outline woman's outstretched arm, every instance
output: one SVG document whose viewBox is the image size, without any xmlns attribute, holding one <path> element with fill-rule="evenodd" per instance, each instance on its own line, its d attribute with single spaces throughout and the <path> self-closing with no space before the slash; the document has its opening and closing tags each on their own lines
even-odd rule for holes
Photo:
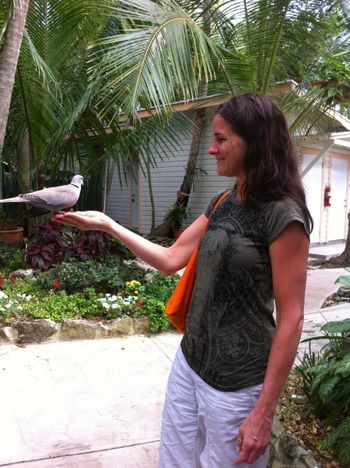
<svg viewBox="0 0 350 468">
<path fill-rule="evenodd" d="M 166 275 L 170 275 L 186 266 L 193 251 L 198 245 L 199 240 L 205 231 L 207 223 L 207 219 L 203 214 L 188 227 L 177 241 L 169 247 L 164 247 L 156 244 L 131 231 L 114 221 L 109 217 L 101 212 L 97 211 L 84 211 L 82 212 L 70 212 L 54 215 L 53 219 L 58 222 L 76 227 L 83 230 L 100 230 L 108 233 L 117 238 L 138 257 Z"/>
</svg>

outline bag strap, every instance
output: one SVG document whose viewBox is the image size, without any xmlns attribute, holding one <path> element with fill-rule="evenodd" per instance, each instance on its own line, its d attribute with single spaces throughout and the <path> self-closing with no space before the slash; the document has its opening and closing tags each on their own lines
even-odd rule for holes
<svg viewBox="0 0 350 468">
<path fill-rule="evenodd" d="M 208 227 L 211 218 L 213 214 L 218 207 L 226 197 L 228 194 L 232 192 L 232 189 L 228 189 L 221 195 L 215 204 L 214 207 L 211 212 L 209 216 L 207 225 Z"/>
</svg>

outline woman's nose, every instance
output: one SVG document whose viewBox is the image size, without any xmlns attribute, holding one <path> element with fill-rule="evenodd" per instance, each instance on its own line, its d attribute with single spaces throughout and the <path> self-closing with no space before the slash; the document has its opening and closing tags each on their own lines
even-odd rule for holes
<svg viewBox="0 0 350 468">
<path fill-rule="evenodd" d="M 211 155 L 217 154 L 217 150 L 218 152 L 216 145 L 213 144 L 215 143 L 211 143 L 208 149 L 208 153 Z"/>
</svg>

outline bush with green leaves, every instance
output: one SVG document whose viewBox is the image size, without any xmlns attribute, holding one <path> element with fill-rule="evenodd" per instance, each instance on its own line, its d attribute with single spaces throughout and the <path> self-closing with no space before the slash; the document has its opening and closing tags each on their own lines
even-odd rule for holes
<svg viewBox="0 0 350 468">
<path fill-rule="evenodd" d="M 300 365 L 296 367 L 296 371 L 301 377 L 305 393 L 317 414 L 333 427 L 332 433 L 323 440 L 320 449 L 332 449 L 341 463 L 345 466 L 350 466 L 350 318 L 340 321 L 327 322 L 321 329 L 326 334 L 312 339 L 327 339 L 329 343 L 323 348 L 321 353 L 316 354 L 311 352 L 305 353 Z"/>
<path fill-rule="evenodd" d="M 166 276 L 161 273 L 157 271 L 152 274 L 152 279 L 145 284 L 145 295 L 155 297 L 164 302 L 167 302 L 171 295 L 180 277 L 176 274 L 171 276 Z"/>
<path fill-rule="evenodd" d="M 39 296 L 34 296 L 31 301 L 22 306 L 22 313 L 23 313 L 35 319 L 50 319 L 56 322 L 61 322 L 65 319 L 82 318 L 92 316 L 102 316 L 104 312 L 100 302 L 98 300 L 99 297 L 93 288 L 87 288 L 83 292 L 70 295 L 63 291 L 51 291 L 47 294 Z"/>
<path fill-rule="evenodd" d="M 124 284 L 123 278 L 125 269 L 118 259 L 108 261 L 102 263 L 92 260 L 82 262 L 72 259 L 68 262 L 63 262 L 52 267 L 46 272 L 40 272 L 36 274 L 36 283 L 37 287 L 43 290 L 51 290 L 54 286 L 60 290 L 64 290 L 68 293 L 74 293 L 82 290 L 88 287 L 94 287 L 97 291 L 104 292 L 113 292 L 121 290 Z"/>
<path fill-rule="evenodd" d="M 17 248 L 15 249 L 7 247 L 3 249 L 3 246 L 0 246 L 0 269 L 2 273 L 10 273 L 16 270 L 25 268 L 23 250 Z"/>
<path fill-rule="evenodd" d="M 178 275 L 167 277 L 158 272 L 145 270 L 136 262 L 132 261 L 122 262 L 117 257 L 109 256 L 103 263 L 90 260 L 81 262 L 74 259 L 56 265 L 44 272 L 36 272 L 34 279 L 16 280 L 12 285 L 8 279 L 2 283 L 9 293 L 9 298 L 4 298 L 12 303 L 8 306 L 4 305 L 2 313 L 3 321 L 13 318 L 20 318 L 24 315 L 37 319 L 45 318 L 60 322 L 66 318 L 97 317 L 95 318 L 113 319 L 124 316 L 137 317 L 145 316 L 149 318 L 151 332 L 155 333 L 169 328 L 170 324 L 165 313 L 165 305 L 173 290 L 178 280 Z M 26 299 L 30 294 L 30 302 Z"/>
<path fill-rule="evenodd" d="M 140 300 L 138 306 L 136 310 L 135 316 L 144 316 L 148 317 L 150 330 L 153 333 L 155 333 L 169 329 L 170 323 L 167 316 L 165 312 L 165 303 L 159 299 L 148 297 L 144 301 Z"/>
<path fill-rule="evenodd" d="M 10 322 L 10 320 L 22 313 L 23 305 L 32 300 L 32 299 L 38 292 L 34 286 L 26 280 L 20 279 L 15 279 L 14 277 L 10 277 L 8 281 L 4 281 L 4 278 L 0 275 L 2 279 L 1 283 L 2 287 L 0 291 L 0 323 L 6 324 Z"/>
<path fill-rule="evenodd" d="M 339 283 L 346 288 L 350 289 L 350 275 L 341 275 L 341 276 L 337 278 L 336 283 Z M 348 267 L 344 269 L 347 271 L 350 272 L 350 268 Z"/>
</svg>

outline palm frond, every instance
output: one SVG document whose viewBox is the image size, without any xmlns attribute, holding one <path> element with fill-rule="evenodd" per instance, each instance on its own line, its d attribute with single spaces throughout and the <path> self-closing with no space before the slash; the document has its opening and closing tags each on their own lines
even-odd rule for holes
<svg viewBox="0 0 350 468">
<path fill-rule="evenodd" d="M 219 52 L 200 27 L 181 7 L 171 0 L 162 0 L 161 5 L 148 0 L 122 0 L 114 10 L 114 14 L 125 20 L 124 32 L 97 42 L 92 46 L 90 71 L 92 77 L 101 76 L 106 83 L 100 90 L 101 115 L 105 115 L 114 105 L 115 115 L 121 111 L 132 116 L 140 106 L 147 108 L 151 107 L 169 109 L 174 101 L 194 99 L 198 94 L 200 83 L 209 82 L 215 75 L 214 67 L 209 59 L 211 55 L 219 57 Z"/>
</svg>

